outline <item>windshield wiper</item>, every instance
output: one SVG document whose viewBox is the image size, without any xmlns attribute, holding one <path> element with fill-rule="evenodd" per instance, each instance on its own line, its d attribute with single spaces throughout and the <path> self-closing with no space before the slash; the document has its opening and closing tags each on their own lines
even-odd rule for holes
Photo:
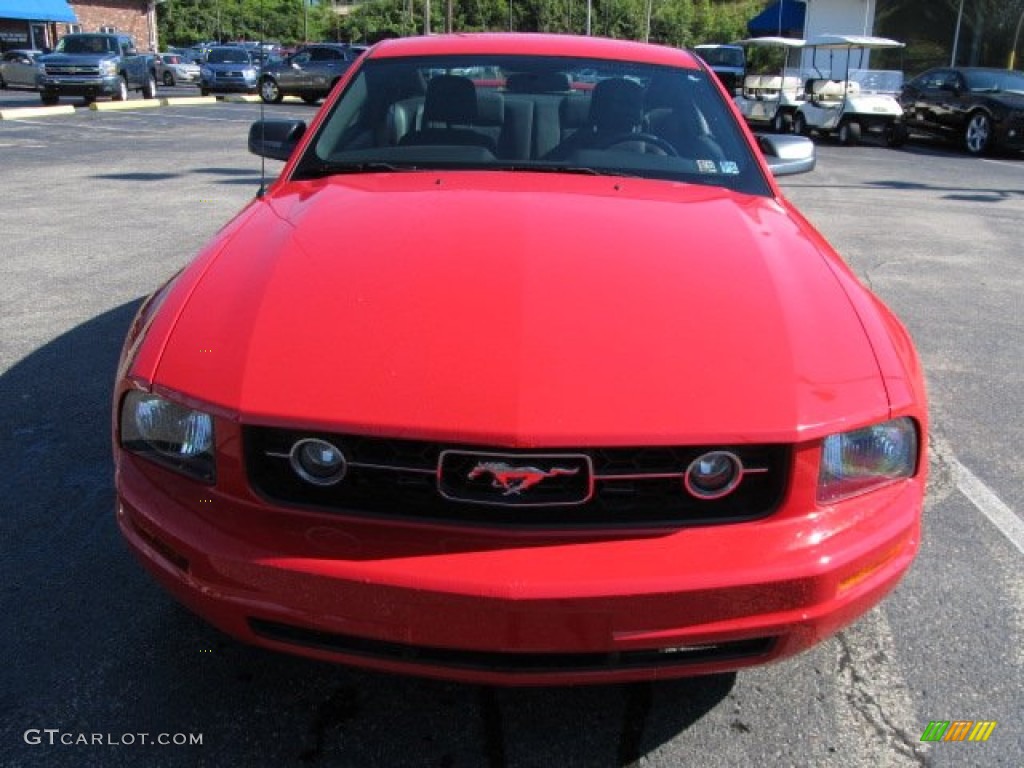
<svg viewBox="0 0 1024 768">
<path fill-rule="evenodd" d="M 597 176 L 610 176 L 632 178 L 637 178 L 639 175 L 612 169 L 601 169 L 583 166 L 547 165 L 517 164 L 503 164 L 490 167 L 484 170 L 494 170 L 518 172 L 557 173 Z"/>
<path fill-rule="evenodd" d="M 303 178 L 318 178 L 335 175 L 382 172 L 398 172 L 419 170 L 416 166 L 410 166 L 406 165 L 400 166 L 385 162 L 374 161 L 372 162 L 324 162 L 316 165 L 302 166 L 298 169 L 298 175 Z"/>
</svg>

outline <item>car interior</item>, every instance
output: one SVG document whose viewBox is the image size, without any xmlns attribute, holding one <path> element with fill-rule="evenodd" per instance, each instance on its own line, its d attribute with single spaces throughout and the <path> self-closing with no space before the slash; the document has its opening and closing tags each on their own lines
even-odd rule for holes
<svg viewBox="0 0 1024 768">
<path fill-rule="evenodd" d="M 401 168 L 449 166 L 538 168 L 566 167 L 662 178 L 705 176 L 705 182 L 734 187 L 756 186 L 757 165 L 707 70 L 659 67 L 609 62 L 506 56 L 500 59 L 443 61 L 387 59 L 367 61 L 335 103 L 312 145 L 315 156 L 302 160 L 307 169 L 333 164 L 387 163 Z"/>
</svg>

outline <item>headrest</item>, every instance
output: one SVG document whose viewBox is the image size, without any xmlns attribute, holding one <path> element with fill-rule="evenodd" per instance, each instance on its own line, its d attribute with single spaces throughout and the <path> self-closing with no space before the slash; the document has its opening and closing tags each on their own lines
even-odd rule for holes
<svg viewBox="0 0 1024 768">
<path fill-rule="evenodd" d="M 518 93 L 562 93 L 570 90 L 571 86 L 569 75 L 561 72 L 526 72 L 510 74 L 506 80 L 506 91 Z"/>
<path fill-rule="evenodd" d="M 607 131 L 629 132 L 642 122 L 644 105 L 644 88 L 634 81 L 623 78 L 610 78 L 599 82 L 594 88 L 590 106 L 589 121 L 596 130 Z"/>
<path fill-rule="evenodd" d="M 424 105 L 423 118 L 424 122 L 436 122 L 466 124 L 473 123 L 477 117 L 477 98 L 475 86 L 469 78 L 451 75 L 439 75 L 430 79 L 427 86 Z"/>
</svg>

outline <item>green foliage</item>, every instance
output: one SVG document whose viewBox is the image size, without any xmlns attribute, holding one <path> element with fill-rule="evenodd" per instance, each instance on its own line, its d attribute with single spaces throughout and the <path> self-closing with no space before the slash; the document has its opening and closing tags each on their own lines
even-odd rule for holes
<svg viewBox="0 0 1024 768">
<path fill-rule="evenodd" d="M 369 0 L 343 15 L 336 14 L 327 2 L 304 6 L 304 0 L 167 0 L 157 5 L 160 45 L 188 45 L 209 40 L 275 40 L 290 45 L 306 40 L 373 42 L 384 38 L 422 33 L 425 0 Z M 644 40 L 676 46 L 690 46 L 703 42 L 726 42 L 746 35 L 746 21 L 762 9 L 769 0 L 591 0 L 591 34 L 616 38 Z M 451 0 L 451 28 L 455 31 L 499 31 L 506 30 L 585 34 L 588 0 Z M 448 0 L 429 0 L 432 32 L 445 32 L 448 13 Z M 650 35 L 646 21 L 650 12 Z"/>
</svg>

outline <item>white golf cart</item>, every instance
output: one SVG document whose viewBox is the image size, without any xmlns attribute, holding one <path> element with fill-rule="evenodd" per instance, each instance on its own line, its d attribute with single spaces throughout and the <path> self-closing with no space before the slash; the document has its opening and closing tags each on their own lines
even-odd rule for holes
<svg viewBox="0 0 1024 768">
<path fill-rule="evenodd" d="M 806 45 L 803 39 L 772 36 L 743 39 L 734 43 L 748 49 L 780 49 L 783 53 L 778 71 L 761 74 L 747 74 L 744 78 L 741 91 L 733 98 L 737 107 L 752 129 L 769 130 L 776 133 L 787 133 L 791 131 L 793 118 L 798 108 L 805 100 L 803 79 L 800 74 L 799 63 L 799 51 Z M 752 53 L 747 57 L 748 61 L 753 57 Z"/>
<path fill-rule="evenodd" d="M 897 97 L 902 84 L 902 71 L 861 69 L 867 51 L 902 48 L 905 44 L 891 39 L 867 36 L 826 34 L 808 40 L 805 47 L 813 51 L 812 65 L 816 75 L 805 82 L 805 99 L 793 117 L 793 131 L 802 135 L 835 135 L 843 145 L 856 145 L 865 133 L 881 134 L 889 146 L 899 146 L 906 140 L 906 129 L 902 122 L 902 109 Z"/>
</svg>

